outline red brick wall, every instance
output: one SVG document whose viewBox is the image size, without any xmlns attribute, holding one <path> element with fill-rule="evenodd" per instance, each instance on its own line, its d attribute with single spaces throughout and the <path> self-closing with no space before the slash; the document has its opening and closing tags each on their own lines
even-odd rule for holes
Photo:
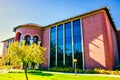
<svg viewBox="0 0 120 80">
<path fill-rule="evenodd" d="M 116 33 L 111 26 L 111 30 L 112 34 L 111 37 L 112 35 L 113 45 L 114 57 L 114 67 L 119 65 L 119 60 L 118 47 L 117 42 Z"/>
<path fill-rule="evenodd" d="M 45 64 L 42 64 L 41 67 L 44 68 L 48 68 L 48 60 L 49 48 L 49 28 L 43 31 L 43 35 L 42 46 L 46 48 L 46 51 L 44 57 L 45 55 Z"/>
<path fill-rule="evenodd" d="M 109 21 L 106 18 L 106 14 L 103 12 L 102 12 L 95 14 L 84 18 L 82 19 L 83 35 L 83 41 L 84 51 L 85 69 L 96 68 L 112 69 L 113 67 L 113 51 L 111 42 L 112 40 L 111 36 L 111 32 L 110 32 L 111 30 L 109 25 L 108 24 Z"/>
<path fill-rule="evenodd" d="M 117 46 L 116 34 L 108 18 L 108 16 L 104 13 L 104 17 L 106 22 L 107 30 L 108 31 L 108 39 L 109 39 L 109 44 L 110 46 L 109 47 L 110 47 L 110 52 L 112 53 L 108 56 L 106 56 L 111 58 L 108 58 L 107 62 L 108 61 L 107 63 L 108 63 L 108 66 L 110 66 L 111 65 L 111 68 L 114 68 L 115 66 L 119 65 L 119 58 L 118 58 L 118 46 Z M 109 60 L 110 59 L 110 60 Z"/>
<path fill-rule="evenodd" d="M 3 51 L 2 54 L 3 52 L 2 56 L 3 55 L 6 53 L 7 49 L 12 42 L 14 42 L 14 38 L 12 38 L 3 42 Z"/>
<path fill-rule="evenodd" d="M 117 41 L 118 47 L 118 51 L 119 55 L 118 53 L 119 61 L 120 63 L 120 31 L 118 31 L 117 34 Z"/>
<path fill-rule="evenodd" d="M 7 53 L 6 52 L 8 43 L 6 42 L 4 42 L 3 50 L 3 54 Z"/>
</svg>

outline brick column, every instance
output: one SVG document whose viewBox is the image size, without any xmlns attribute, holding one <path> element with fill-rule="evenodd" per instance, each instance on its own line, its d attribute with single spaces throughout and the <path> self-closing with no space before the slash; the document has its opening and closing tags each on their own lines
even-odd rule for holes
<svg viewBox="0 0 120 80">
<path fill-rule="evenodd" d="M 33 40 L 30 40 L 30 45 L 34 44 L 33 43 Z"/>
<path fill-rule="evenodd" d="M 38 41 L 38 45 L 42 44 L 41 43 L 41 41 Z"/>
</svg>

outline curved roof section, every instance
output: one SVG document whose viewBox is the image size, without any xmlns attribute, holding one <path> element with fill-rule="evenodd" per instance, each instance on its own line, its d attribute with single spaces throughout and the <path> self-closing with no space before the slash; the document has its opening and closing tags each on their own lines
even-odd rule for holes
<svg viewBox="0 0 120 80">
<path fill-rule="evenodd" d="M 13 29 L 15 32 L 16 30 L 16 29 L 25 27 L 30 28 L 38 28 L 42 29 L 43 27 L 41 25 L 33 23 L 26 23 L 28 24 L 23 24 L 18 26 Z"/>
</svg>

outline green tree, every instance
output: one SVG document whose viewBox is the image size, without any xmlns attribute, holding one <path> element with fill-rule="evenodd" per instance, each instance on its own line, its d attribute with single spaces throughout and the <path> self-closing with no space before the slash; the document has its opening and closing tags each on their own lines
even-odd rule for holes
<svg viewBox="0 0 120 80">
<path fill-rule="evenodd" d="M 45 59 L 44 58 L 44 53 L 46 49 L 42 47 L 37 45 L 38 44 L 33 44 L 29 46 L 24 44 L 25 43 L 20 44 L 19 42 L 14 42 L 13 44 L 12 42 L 7 50 L 7 53 L 3 55 L 3 57 L 1 59 L 1 64 L 3 65 L 7 63 L 8 63 L 13 66 L 17 66 L 23 64 L 24 72 L 25 72 L 26 80 L 28 80 L 27 71 L 28 66 L 29 68 L 29 64 L 34 62 L 35 63 L 39 63 L 40 64 L 44 63 Z"/>
</svg>

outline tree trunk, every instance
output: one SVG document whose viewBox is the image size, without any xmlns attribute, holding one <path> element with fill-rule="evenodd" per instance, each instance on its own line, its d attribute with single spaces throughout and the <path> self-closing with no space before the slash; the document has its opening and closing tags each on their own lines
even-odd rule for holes
<svg viewBox="0 0 120 80">
<path fill-rule="evenodd" d="M 24 70 L 26 78 L 26 80 L 28 80 L 27 69 L 26 65 L 25 67 L 24 65 Z"/>
</svg>

